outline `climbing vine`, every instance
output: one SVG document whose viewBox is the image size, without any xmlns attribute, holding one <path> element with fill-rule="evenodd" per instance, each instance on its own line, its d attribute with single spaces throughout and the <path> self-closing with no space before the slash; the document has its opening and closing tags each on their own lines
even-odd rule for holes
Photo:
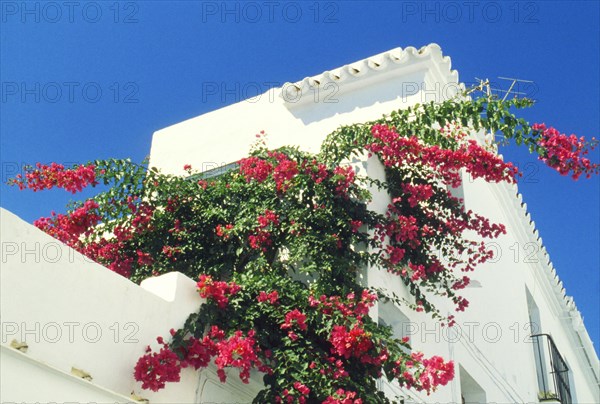
<svg viewBox="0 0 600 404">
<path fill-rule="evenodd" d="M 564 134 L 542 124 L 531 125 L 513 112 L 533 104 L 523 98 L 505 101 L 484 97 L 418 105 L 392 113 L 376 121 L 341 127 L 327 137 L 319 154 L 312 155 L 291 146 L 269 151 L 264 145 L 262 133 L 250 156 L 240 160 L 234 169 L 212 178 L 185 164 L 186 176 L 166 175 L 154 168 L 124 160 L 102 160 L 69 169 L 57 164 L 32 166 L 11 182 L 22 189 L 42 190 L 57 187 L 74 193 L 101 184 L 106 189 L 88 200 L 74 203 L 66 213 L 39 219 L 34 225 L 134 283 L 175 270 L 197 280 L 198 293 L 205 301 L 181 328 L 157 339 L 159 349 L 148 349 L 135 366 L 134 375 L 144 389 L 159 390 L 169 382 L 179 382 L 181 368 L 203 369 L 213 363 L 223 383 L 234 369 L 246 384 L 254 371 L 261 373 L 265 388 L 256 395 L 255 402 L 390 403 L 390 399 L 377 389 L 377 380 L 382 377 L 403 387 L 430 392 L 454 378 L 454 363 L 411 351 L 408 338 L 394 339 L 392 329 L 368 315 L 378 302 L 387 301 L 424 311 L 452 327 L 454 316 L 444 317 L 432 302 L 432 296 L 444 297 L 461 312 L 470 304 L 459 292 L 470 283 L 469 273 L 494 256 L 484 243 L 506 232 L 505 227 L 465 208 L 453 191 L 466 175 L 493 183 L 517 181 L 518 169 L 495 154 L 497 140 L 525 145 L 547 165 L 576 179 L 598 173 L 598 167 L 585 156 L 597 143 Z M 370 288 L 361 281 L 361 273 L 384 269 L 402 280 L 412 299 L 399 299 L 388 290 Z M 385 166 L 386 181 L 360 176 L 350 162 L 356 159 Z M 385 190 L 391 199 L 385 213 L 370 209 L 372 190 Z M 494 135 L 486 141 L 476 141 L 475 131 Z"/>
</svg>

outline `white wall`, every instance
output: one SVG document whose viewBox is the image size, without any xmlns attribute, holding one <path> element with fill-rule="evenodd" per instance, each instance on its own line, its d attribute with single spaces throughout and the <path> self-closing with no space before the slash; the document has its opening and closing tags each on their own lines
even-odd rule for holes
<svg viewBox="0 0 600 404">
<path fill-rule="evenodd" d="M 169 329 L 181 327 L 190 313 L 198 310 L 202 300 L 197 293 L 194 281 L 179 273 L 172 273 L 146 280 L 139 286 L 86 258 L 4 209 L 0 209 L 2 257 L 0 284 L 2 371 L 0 394 L 1 401 L 112 402 L 125 402 L 132 391 L 156 403 L 164 402 L 193 403 L 204 397 L 203 401 L 221 402 L 219 396 L 211 397 L 218 390 L 200 389 L 204 384 L 197 373 L 186 368 L 182 373 L 182 383 L 169 383 L 165 389 L 157 393 L 141 390 L 141 386 L 133 378 L 133 367 L 148 345 L 155 345 L 157 335 L 168 336 Z M 234 374 L 226 386 L 220 387 L 234 392 L 232 397 L 248 403 L 247 394 L 240 396 L 235 389 L 238 383 Z M 92 382 L 74 378 L 70 373 L 73 366 L 92 375 Z M 27 343 L 29 347 L 25 355 L 9 347 L 13 339 Z M 204 373 L 216 373 L 213 368 Z"/>
</svg>

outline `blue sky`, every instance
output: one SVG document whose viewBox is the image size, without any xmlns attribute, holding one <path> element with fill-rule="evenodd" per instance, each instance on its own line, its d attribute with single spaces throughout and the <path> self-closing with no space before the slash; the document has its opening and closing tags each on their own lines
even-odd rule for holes
<svg viewBox="0 0 600 404">
<path fill-rule="evenodd" d="M 224 106 L 289 81 L 295 81 L 400 46 L 423 46 L 435 41 L 450 58 L 462 82 L 472 83 L 476 77 L 487 78 L 507 88 L 498 76 L 531 79 L 535 84 L 522 85 L 520 89 L 540 102 L 524 116 L 532 122 L 546 122 L 563 131 L 591 137 L 599 135 L 600 108 L 599 91 L 600 6 L 598 1 L 448 2 L 392 1 L 255 2 L 143 1 L 38 2 L 2 1 L 0 29 L 1 91 L 0 117 L 2 182 L 17 173 L 21 165 L 40 162 L 82 163 L 93 159 L 129 157 L 138 162 L 148 154 L 153 131 Z M 598 177 L 575 182 L 537 163 L 527 152 L 510 147 L 502 151 L 507 158 L 518 163 L 527 174 L 519 186 L 558 273 L 583 314 L 596 350 L 600 352 L 600 265 L 599 261 L 600 183 Z M 71 196 L 53 191 L 40 195 L 1 185 L 0 204 L 28 221 L 62 209 Z M 207 94 L 207 90 L 217 85 L 232 90 L 228 93 Z M 598 150 L 592 158 L 599 161 Z"/>
</svg>

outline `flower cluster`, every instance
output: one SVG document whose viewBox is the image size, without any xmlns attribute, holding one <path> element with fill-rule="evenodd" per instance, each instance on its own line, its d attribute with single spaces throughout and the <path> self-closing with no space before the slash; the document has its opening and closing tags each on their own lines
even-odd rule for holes
<svg viewBox="0 0 600 404">
<path fill-rule="evenodd" d="M 471 139 L 465 144 L 461 144 L 457 150 L 445 149 L 437 145 L 429 146 L 420 141 L 416 136 L 404 137 L 399 135 L 394 128 L 385 125 L 377 124 L 372 127 L 371 132 L 375 142 L 365 146 L 367 150 L 378 155 L 386 166 L 390 167 L 411 166 L 426 166 L 435 171 L 445 183 L 457 188 L 461 183 L 460 169 L 463 168 L 475 178 L 483 178 L 489 182 L 499 182 L 504 181 L 513 182 L 519 170 L 511 163 L 506 163 L 496 155 L 478 144 L 475 140 Z"/>
<path fill-rule="evenodd" d="M 567 136 L 552 127 L 548 127 L 544 124 L 536 124 L 532 124 L 532 129 L 540 134 L 538 141 L 538 145 L 544 149 L 546 152 L 538 157 L 549 166 L 555 169 L 562 175 L 567 175 L 572 172 L 572 178 L 577 179 L 584 173 L 588 179 L 592 173 L 598 174 L 600 169 L 600 165 L 596 164 L 592 164 L 590 160 L 584 156 L 594 149 L 597 143 L 593 138 L 589 150 L 583 137 L 578 138 L 574 135 Z"/>
<path fill-rule="evenodd" d="M 257 301 L 260 302 L 268 302 L 272 305 L 276 304 L 279 298 L 278 292 L 276 290 L 267 294 L 265 291 L 260 291 L 258 298 L 257 296 Z"/>
<path fill-rule="evenodd" d="M 306 319 L 306 315 L 297 309 L 295 309 L 285 314 L 285 319 L 284 323 L 279 326 L 283 330 L 288 330 L 288 337 L 294 341 L 298 339 L 298 337 L 292 329 L 295 325 L 299 330 L 303 331 L 307 330 L 307 324 L 305 323 Z"/>
<path fill-rule="evenodd" d="M 452 361 L 446 362 L 440 356 L 434 356 L 428 359 L 423 357 L 423 353 L 411 353 L 413 363 L 422 363 L 425 368 L 413 374 L 412 374 L 406 370 L 403 375 L 408 388 L 412 388 L 429 392 L 437 386 L 443 386 L 445 385 L 454 378 L 454 364 Z M 414 366 L 408 366 L 409 368 Z"/>
<path fill-rule="evenodd" d="M 455 371 L 453 361 L 445 362 L 440 356 L 434 356 L 430 358 L 424 358 L 423 353 L 417 352 L 413 352 L 408 360 L 404 361 L 396 361 L 392 372 L 396 377 L 400 377 L 404 385 L 408 388 L 413 388 L 419 391 L 425 391 L 428 393 L 436 389 L 436 387 L 445 385 L 454 378 Z"/>
<path fill-rule="evenodd" d="M 217 367 L 217 374 L 222 382 L 226 382 L 226 375 L 224 369 L 227 367 L 236 367 L 240 369 L 240 378 L 243 383 L 248 383 L 251 369 L 256 366 L 262 368 L 262 364 L 256 353 L 255 341 L 254 337 L 255 333 L 252 329 L 249 331 L 246 337 L 238 329 L 231 337 L 223 339 L 216 343 L 217 356 L 215 360 Z"/>
<path fill-rule="evenodd" d="M 265 231 L 259 231 L 255 234 L 248 235 L 248 239 L 250 247 L 257 250 L 260 249 L 264 252 L 266 252 L 268 248 L 272 243 L 271 237 L 269 232 Z"/>
<path fill-rule="evenodd" d="M 297 399 L 298 404 L 303 404 L 307 403 L 307 398 L 311 390 L 305 385 L 298 381 L 293 383 L 293 390 L 288 389 L 284 389 L 282 392 L 283 400 L 281 396 L 275 396 L 275 403 L 293 403 Z"/>
<path fill-rule="evenodd" d="M 154 260 L 149 253 L 136 249 L 133 255 L 129 255 L 125 250 L 125 244 L 137 235 L 152 229 L 150 222 L 154 211 L 152 207 L 144 204 L 136 205 L 130 202 L 128 224 L 114 227 L 110 237 L 84 239 L 96 231 L 96 227 L 102 219 L 98 211 L 99 205 L 95 200 L 87 200 L 78 208 L 67 214 L 54 214 L 49 218 L 41 218 L 35 221 L 34 225 L 49 234 L 95 261 L 105 265 L 113 271 L 127 277 L 131 276 L 131 269 L 135 262 L 141 265 L 150 265 Z"/>
<path fill-rule="evenodd" d="M 445 385 L 454 378 L 454 365 L 452 361 L 446 362 L 440 356 L 434 356 L 428 359 L 424 358 L 422 362 L 425 367 L 425 369 L 419 377 L 420 384 L 424 390 L 429 390 L 432 386 Z"/>
<path fill-rule="evenodd" d="M 259 225 L 259 228 L 263 229 L 267 227 L 272 224 L 274 226 L 280 225 L 279 224 L 279 216 L 273 212 L 274 211 L 266 209 L 263 215 L 258 216 L 257 220 Z"/>
<path fill-rule="evenodd" d="M 258 225 L 254 231 L 255 232 L 247 237 L 251 248 L 256 249 L 260 249 L 266 252 L 268 247 L 272 244 L 271 231 L 275 226 L 279 225 L 279 216 L 272 211 L 267 209 L 263 215 L 259 215 L 257 219 Z"/>
<path fill-rule="evenodd" d="M 492 223 L 488 219 L 469 210 L 465 211 L 462 202 L 448 191 L 444 183 L 443 170 L 431 173 L 431 167 L 420 166 L 415 160 L 413 165 L 393 165 L 395 180 L 392 197 L 392 203 L 387 206 L 386 219 L 376 224 L 374 239 L 383 245 L 382 264 L 389 271 L 399 275 L 411 283 L 438 289 L 441 284 L 443 291 L 438 293 L 449 297 L 456 305 L 458 311 L 462 311 L 469 303 L 455 293 L 464 285 L 455 277 L 455 271 L 472 271 L 476 266 L 485 262 L 493 257 L 493 251 L 482 242 L 470 241 L 464 237 L 465 233 L 472 232 L 483 238 L 496 238 L 506 232 L 505 225 Z M 424 149 L 437 147 L 425 146 L 415 139 L 400 138 L 385 125 L 375 131 L 389 142 L 405 141 L 406 148 L 376 149 L 390 157 L 394 150 L 409 160 L 415 156 L 405 151 L 411 148 L 422 153 Z M 474 164 L 467 169 L 476 176 L 491 175 L 486 179 L 497 178 L 493 170 L 486 175 Z M 457 170 L 450 170 L 445 178 L 454 178 L 457 182 L 460 177 Z M 417 310 L 432 310 L 426 301 L 423 305 L 414 305 Z M 473 146 L 468 139 L 463 145 Z M 478 153 L 483 153 L 483 149 L 478 149 Z M 509 172 L 508 168 L 504 167 L 505 173 Z"/>
<path fill-rule="evenodd" d="M 142 382 L 142 388 L 157 391 L 165 387 L 166 382 L 178 382 L 180 379 L 180 374 L 181 368 L 178 357 L 175 353 L 171 351 L 167 344 L 159 337 L 159 342 L 163 344 L 159 352 L 151 352 L 149 345 L 146 351 L 146 355 L 142 356 L 138 361 L 134 370 L 134 376 L 136 380 Z"/>
<path fill-rule="evenodd" d="M 357 322 L 353 328 L 349 330 L 344 326 L 337 325 L 333 327 L 329 341 L 332 345 L 332 352 L 344 358 L 348 359 L 352 356 L 361 359 L 373 348 L 373 343 L 371 340 L 369 332 L 368 334 Z"/>
<path fill-rule="evenodd" d="M 355 174 L 354 169 L 350 166 L 343 167 L 339 166 L 334 168 L 334 175 L 333 179 L 335 180 L 335 190 L 337 194 L 347 197 L 347 193 L 351 185 L 354 184 L 355 178 Z"/>
<path fill-rule="evenodd" d="M 86 200 L 82 206 L 76 209 L 70 214 L 66 215 L 53 213 L 52 218 L 40 218 L 33 223 L 35 226 L 61 241 L 71 246 L 78 246 L 80 241 L 80 236 L 91 234 L 92 228 L 102 219 L 95 211 L 99 207 L 98 203 L 92 200 Z"/>
<path fill-rule="evenodd" d="M 30 189 L 37 191 L 54 188 L 55 187 L 64 189 L 69 192 L 74 193 L 79 192 L 89 185 L 95 186 L 98 182 L 96 180 L 96 169 L 94 165 L 82 165 L 69 169 L 65 168 L 63 164 L 52 163 L 48 165 L 37 163 L 35 168 L 26 167 L 25 176 L 18 174 L 12 182 L 21 189 Z"/>
<path fill-rule="evenodd" d="M 277 190 L 285 192 L 291 185 L 292 179 L 299 173 L 298 164 L 283 153 L 277 152 L 270 152 L 268 156 L 276 158 L 277 164 L 274 168 L 273 177 L 275 182 Z"/>
<path fill-rule="evenodd" d="M 231 231 L 233 230 L 234 226 L 231 224 L 226 224 L 224 227 L 220 224 L 216 226 L 215 231 L 216 235 L 226 240 L 229 239 Z"/>
<path fill-rule="evenodd" d="M 346 391 L 342 389 L 338 389 L 333 395 L 328 397 L 322 404 L 362 404 L 363 400 L 359 398 L 356 398 L 356 392 L 350 391 Z"/>
<path fill-rule="evenodd" d="M 292 180 L 299 172 L 298 163 L 289 158 L 285 153 L 269 151 L 268 157 L 273 163 L 265 159 L 255 156 L 244 158 L 239 161 L 240 169 L 240 173 L 245 177 L 247 181 L 255 180 L 259 182 L 264 182 L 271 174 L 275 183 L 278 192 L 286 192 L 292 184 Z"/>
<path fill-rule="evenodd" d="M 208 366 L 212 357 L 216 355 L 217 351 L 214 343 L 211 339 L 209 335 L 208 335 L 201 339 L 198 339 L 192 336 L 189 337 L 185 351 L 185 358 L 181 362 L 181 367 L 186 367 L 190 366 L 197 370 Z"/>
<path fill-rule="evenodd" d="M 415 185 L 408 183 L 404 183 L 406 184 L 402 184 L 402 190 L 408 197 L 409 206 L 413 208 L 416 207 L 419 202 L 425 202 L 429 200 L 433 195 L 433 187 L 429 184 L 425 184 Z"/>
<path fill-rule="evenodd" d="M 368 290 L 364 289 L 361 293 L 360 299 L 356 299 L 356 294 L 352 292 L 347 295 L 345 300 L 338 296 L 330 296 L 322 295 L 317 299 L 311 295 L 308 298 L 309 306 L 317 309 L 324 314 L 330 316 L 335 314 L 348 318 L 355 318 L 360 321 L 364 316 L 368 314 L 370 306 L 372 308 L 377 300 L 377 295 L 369 292 Z"/>
<path fill-rule="evenodd" d="M 265 181 L 273 171 L 273 166 L 267 161 L 258 157 L 247 157 L 249 158 L 244 158 L 239 161 L 239 166 L 240 171 L 246 179 L 249 183 L 251 180 L 255 180 L 259 182 Z"/>
<path fill-rule="evenodd" d="M 217 374 L 222 382 L 226 381 L 225 369 L 231 367 L 240 369 L 239 376 L 243 383 L 248 383 L 251 369 L 255 368 L 262 372 L 269 373 L 273 370 L 264 365 L 258 357 L 260 350 L 256 345 L 255 332 L 251 329 L 245 336 L 242 331 L 235 331 L 230 337 L 226 337 L 224 331 L 214 325 L 209 332 L 201 339 L 190 337 L 185 341 L 185 345 L 181 346 L 182 359 L 165 343 L 162 337 L 157 338 L 158 343 L 163 345 L 159 352 L 152 352 L 150 347 L 146 349 L 146 354 L 139 359 L 135 367 L 134 375 L 135 379 L 142 382 L 142 388 L 157 391 L 165 387 L 165 382 L 176 382 L 180 380 L 181 369 L 190 366 L 197 370 L 206 367 L 214 356 L 214 362 L 217 367 Z M 176 335 L 173 329 L 170 334 Z"/>
<path fill-rule="evenodd" d="M 130 234 L 125 232 L 118 232 L 121 237 L 109 240 L 105 239 L 90 243 L 83 247 L 83 253 L 97 262 L 105 263 L 109 269 L 127 278 L 131 275 L 131 269 L 136 260 L 135 258 L 126 254 L 125 249 L 124 249 L 126 237 L 130 237 Z"/>
<path fill-rule="evenodd" d="M 328 179 L 330 175 L 326 165 L 316 161 L 318 160 L 314 159 L 310 162 L 304 161 L 302 167 L 305 173 L 309 175 L 316 184 L 319 184 Z"/>
<path fill-rule="evenodd" d="M 363 225 L 363 222 L 359 220 L 351 220 L 350 223 L 351 226 L 351 230 L 353 233 L 357 233 L 362 225 Z"/>
<path fill-rule="evenodd" d="M 233 282 L 228 283 L 221 281 L 216 281 L 209 275 L 203 274 L 199 276 L 199 280 L 197 283 L 198 291 L 201 297 L 214 300 L 219 308 L 223 308 L 227 307 L 230 296 L 234 295 L 241 290 L 241 287 Z"/>
</svg>

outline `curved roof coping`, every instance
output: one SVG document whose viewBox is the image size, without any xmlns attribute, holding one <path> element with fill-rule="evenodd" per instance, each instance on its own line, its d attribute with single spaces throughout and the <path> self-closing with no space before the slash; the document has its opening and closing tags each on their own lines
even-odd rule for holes
<svg viewBox="0 0 600 404">
<path fill-rule="evenodd" d="M 458 83 L 458 72 L 451 69 L 451 59 L 447 56 L 443 56 L 441 48 L 438 44 L 433 43 L 418 49 L 411 46 L 404 49 L 399 47 L 335 69 L 311 77 L 307 77 L 300 81 L 293 83 L 286 82 L 282 87 L 279 95 L 286 104 L 296 104 L 307 94 L 311 94 L 311 90 L 333 85 L 342 86 L 362 80 L 388 74 L 394 71 L 402 69 L 419 62 L 430 60 L 434 62 L 432 66 L 437 79 L 442 82 Z"/>
</svg>

